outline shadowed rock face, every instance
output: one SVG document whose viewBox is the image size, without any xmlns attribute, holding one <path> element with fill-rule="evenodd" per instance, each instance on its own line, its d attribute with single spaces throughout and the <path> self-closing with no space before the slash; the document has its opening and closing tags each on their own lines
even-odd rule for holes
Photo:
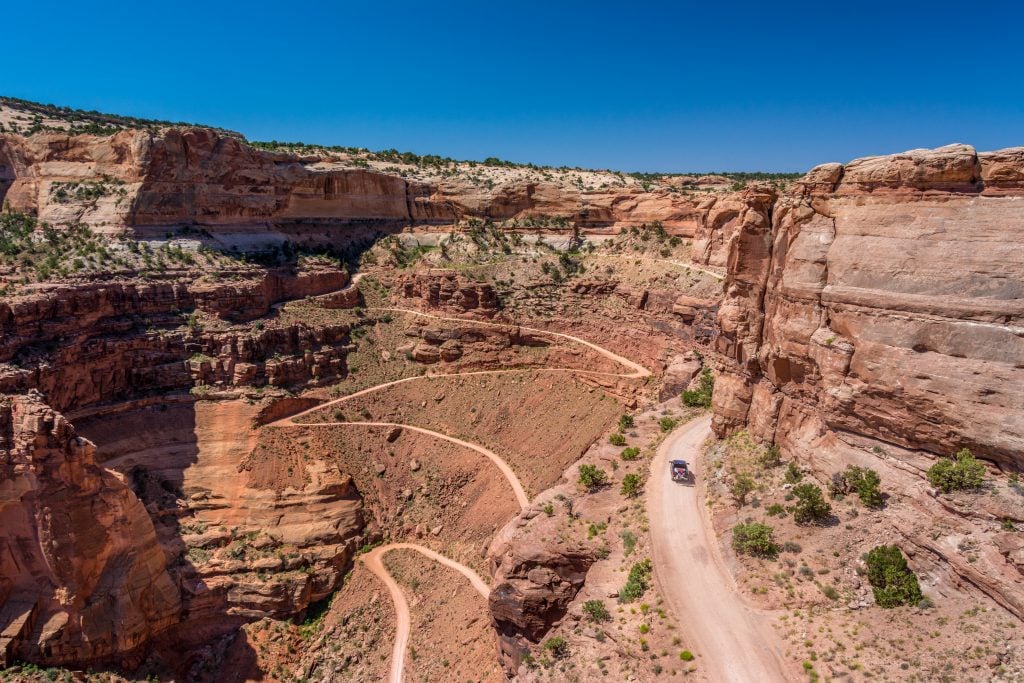
<svg viewBox="0 0 1024 683">
<path fill-rule="evenodd" d="M 73 657 L 80 663 L 130 654 L 152 637 L 178 622 L 181 603 L 179 591 L 167 570 L 166 558 L 146 509 L 125 483 L 95 463 L 93 444 L 78 436 L 66 420 L 43 404 L 37 394 L 17 397 L 0 409 L 0 549 L 0 593 L 5 601 L 5 629 L 18 622 L 21 627 L 4 635 L 18 640 L 3 642 L 1 655 L 21 657 L 41 662 L 61 662 Z"/>
</svg>

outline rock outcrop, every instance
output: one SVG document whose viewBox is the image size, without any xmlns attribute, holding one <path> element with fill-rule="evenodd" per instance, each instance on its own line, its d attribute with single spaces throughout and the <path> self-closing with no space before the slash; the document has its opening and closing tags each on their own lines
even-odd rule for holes
<svg viewBox="0 0 1024 683">
<path fill-rule="evenodd" d="M 78 436 L 66 419 L 46 406 L 37 394 L 16 397 L 0 406 L 0 551 L 0 618 L 5 640 L 0 641 L 0 658 L 16 657 L 43 663 L 73 661 L 83 663 L 113 658 L 130 658 L 141 645 L 178 622 L 182 605 L 178 588 L 168 572 L 167 559 L 145 507 L 125 483 L 95 463 L 94 444 Z"/>
<path fill-rule="evenodd" d="M 484 318 L 492 318 L 499 311 L 499 301 L 493 286 L 488 283 L 476 282 L 454 271 L 446 270 L 432 270 L 427 272 L 398 278 L 395 284 L 407 299 L 420 300 L 425 308 L 439 309 L 456 314 L 471 313 Z"/>
<path fill-rule="evenodd" d="M 497 566 L 489 599 L 490 614 L 499 639 L 499 647 L 506 670 L 512 674 L 518 669 L 522 655 L 528 651 L 524 642 L 537 643 L 556 621 L 563 617 L 569 604 L 583 585 L 588 570 L 595 559 L 589 550 L 583 547 L 541 546 L 521 544 L 505 548 L 503 556 L 491 559 Z"/>
<path fill-rule="evenodd" d="M 325 308 L 354 306 L 357 301 L 333 300 L 357 295 L 343 269 L 303 273 L 251 272 L 238 281 L 215 285 L 196 283 L 185 276 L 165 282 L 135 281 L 41 286 L 33 293 L 0 301 L 0 361 L 8 364 L 0 370 L 0 392 L 19 393 L 35 388 L 43 392 L 52 408 L 67 412 L 99 403 L 137 398 L 156 391 L 187 390 L 195 383 L 225 387 L 268 384 L 279 387 L 320 381 L 344 375 L 349 324 L 310 325 L 301 322 L 248 329 L 217 331 L 189 323 L 189 316 L 198 311 L 230 323 L 267 315 L 275 303 L 299 297 L 325 295 Z M 75 344 L 61 343 L 74 338 Z"/>
</svg>

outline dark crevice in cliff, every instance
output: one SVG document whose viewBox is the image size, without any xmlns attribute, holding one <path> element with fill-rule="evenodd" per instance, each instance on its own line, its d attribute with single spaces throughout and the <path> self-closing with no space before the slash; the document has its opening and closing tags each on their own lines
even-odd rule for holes
<svg viewBox="0 0 1024 683">
<path fill-rule="evenodd" d="M 404 191 L 406 210 L 406 220 L 410 228 L 415 226 L 414 209 L 414 199 L 411 192 L 411 187 L 407 180 L 404 183 Z"/>
</svg>

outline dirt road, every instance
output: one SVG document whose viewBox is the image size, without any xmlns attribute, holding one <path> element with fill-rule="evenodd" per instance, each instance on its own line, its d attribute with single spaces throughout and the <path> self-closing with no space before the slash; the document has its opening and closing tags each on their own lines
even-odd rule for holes
<svg viewBox="0 0 1024 683">
<path fill-rule="evenodd" d="M 355 426 L 370 427 L 396 427 L 435 437 L 475 451 L 490 459 L 508 481 L 521 508 L 525 510 L 530 504 L 529 498 L 516 474 L 508 464 L 496 453 L 480 445 L 425 428 L 406 424 L 387 422 L 324 422 L 316 423 L 285 424 L 281 426 L 306 427 Z"/>
<path fill-rule="evenodd" d="M 690 486 L 673 482 L 668 473 L 668 462 L 674 458 L 690 462 L 699 485 L 701 473 L 697 459 L 703 442 L 710 434 L 710 415 L 682 426 L 665 440 L 654 458 L 648 487 L 647 505 L 651 528 L 655 579 L 661 594 L 680 620 L 687 638 L 686 646 L 697 655 L 697 663 L 712 681 L 744 683 L 787 680 L 780 653 L 781 647 L 776 635 L 764 618 L 743 603 L 722 557 L 699 486 Z"/>
<path fill-rule="evenodd" d="M 411 549 L 463 574 L 471 584 L 485 599 L 489 597 L 490 589 L 486 582 L 471 569 L 426 547 L 409 543 L 396 543 L 379 547 L 364 555 L 360 559 L 386 586 L 393 601 L 396 612 L 396 632 L 388 679 L 389 683 L 401 683 L 403 679 L 404 661 L 411 629 L 411 617 L 409 607 L 402 590 L 383 564 L 383 557 L 387 552 L 397 549 Z"/>
<path fill-rule="evenodd" d="M 414 315 L 436 320 L 460 322 L 460 323 L 502 328 L 517 327 L 521 330 L 538 334 L 542 334 L 562 338 L 585 346 L 605 357 L 631 369 L 631 373 L 609 373 L 581 370 L 576 371 L 582 374 L 597 374 L 617 376 L 625 378 L 641 378 L 651 376 L 651 371 L 642 365 L 591 342 L 568 334 L 524 326 L 513 323 L 498 323 L 453 317 L 440 316 L 409 309 L 389 307 L 380 307 L 367 310 L 380 310 Z"/>
</svg>

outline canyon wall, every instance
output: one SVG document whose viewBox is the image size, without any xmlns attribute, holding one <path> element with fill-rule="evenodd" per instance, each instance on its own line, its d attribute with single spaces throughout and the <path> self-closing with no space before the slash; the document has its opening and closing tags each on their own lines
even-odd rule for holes
<svg viewBox="0 0 1024 683">
<path fill-rule="evenodd" d="M 892 542 L 900 543 L 935 586 L 974 586 L 1019 617 L 1024 616 L 1024 560 L 1019 539 L 1000 530 L 1000 521 L 1022 518 L 1016 495 L 995 481 L 989 495 L 942 496 L 932 490 L 923 474 L 936 459 L 967 448 L 994 468 L 1016 472 L 1024 468 L 1024 153 L 1024 147 L 980 154 L 964 144 L 820 166 L 808 173 L 798 191 L 782 196 L 750 190 L 705 205 L 695 245 L 695 259 L 728 266 L 715 346 L 720 370 L 713 398 L 713 428 L 720 437 L 744 428 L 764 443 L 774 443 L 822 483 L 849 464 L 876 468 L 882 475 Z"/>
<path fill-rule="evenodd" d="M 715 398 L 715 429 L 720 435 L 746 425 L 760 438 L 773 442 L 797 415 L 817 415 L 828 429 L 868 436 L 884 442 L 946 456 L 963 447 L 1013 470 L 1024 466 L 1024 252 L 1019 245 L 1024 226 L 1024 148 L 977 154 L 970 146 L 955 146 L 818 167 L 806 176 L 801 194 L 779 198 L 752 190 L 724 200 L 734 218 L 712 228 L 712 239 L 721 242 L 728 271 L 715 349 L 728 361 Z"/>
<path fill-rule="evenodd" d="M 69 423 L 43 403 L 39 395 L 28 393 L 0 406 L 0 587 L 4 633 L 0 640 L 0 659 L 8 664 L 14 656 L 40 661 L 91 661 L 128 653 L 177 622 L 182 603 L 148 512 L 129 487 L 112 473 L 96 463 L 94 445 L 77 435 Z"/>
<path fill-rule="evenodd" d="M 0 135 L 0 197 L 14 208 L 55 224 L 81 222 L 112 234 L 131 232 L 145 236 L 161 236 L 168 230 L 194 226 L 226 241 L 241 240 L 337 241 L 362 234 L 352 228 L 395 230 L 414 225 L 447 225 L 473 218 L 498 221 L 536 217 L 560 217 L 584 228 L 607 229 L 658 221 L 678 234 L 693 234 L 696 214 L 693 200 L 670 189 L 609 188 L 586 190 L 553 182 L 519 181 L 486 186 L 459 177 L 433 182 L 418 181 L 317 156 L 304 156 L 257 150 L 237 138 L 204 128 L 168 129 L 160 131 L 126 130 L 107 136 L 42 133 L 27 137 L 11 134 Z"/>
<path fill-rule="evenodd" d="M 323 269 L 309 272 L 263 272 L 231 283 L 198 284 L 184 277 L 159 281 L 117 281 L 79 285 L 41 285 L 34 292 L 0 300 L 0 392 L 13 394 L 35 389 L 44 392 L 50 405 L 60 411 L 73 411 L 97 404 L 138 398 L 157 392 L 186 391 L 196 383 L 222 387 L 262 384 L 280 386 L 342 376 L 350 325 L 311 325 L 300 322 L 251 330 L 233 327 L 228 321 L 247 321 L 267 314 L 276 302 L 340 291 L 349 280 L 346 270 Z M 192 312 L 203 312 L 224 321 L 219 331 L 187 323 Z"/>
</svg>

